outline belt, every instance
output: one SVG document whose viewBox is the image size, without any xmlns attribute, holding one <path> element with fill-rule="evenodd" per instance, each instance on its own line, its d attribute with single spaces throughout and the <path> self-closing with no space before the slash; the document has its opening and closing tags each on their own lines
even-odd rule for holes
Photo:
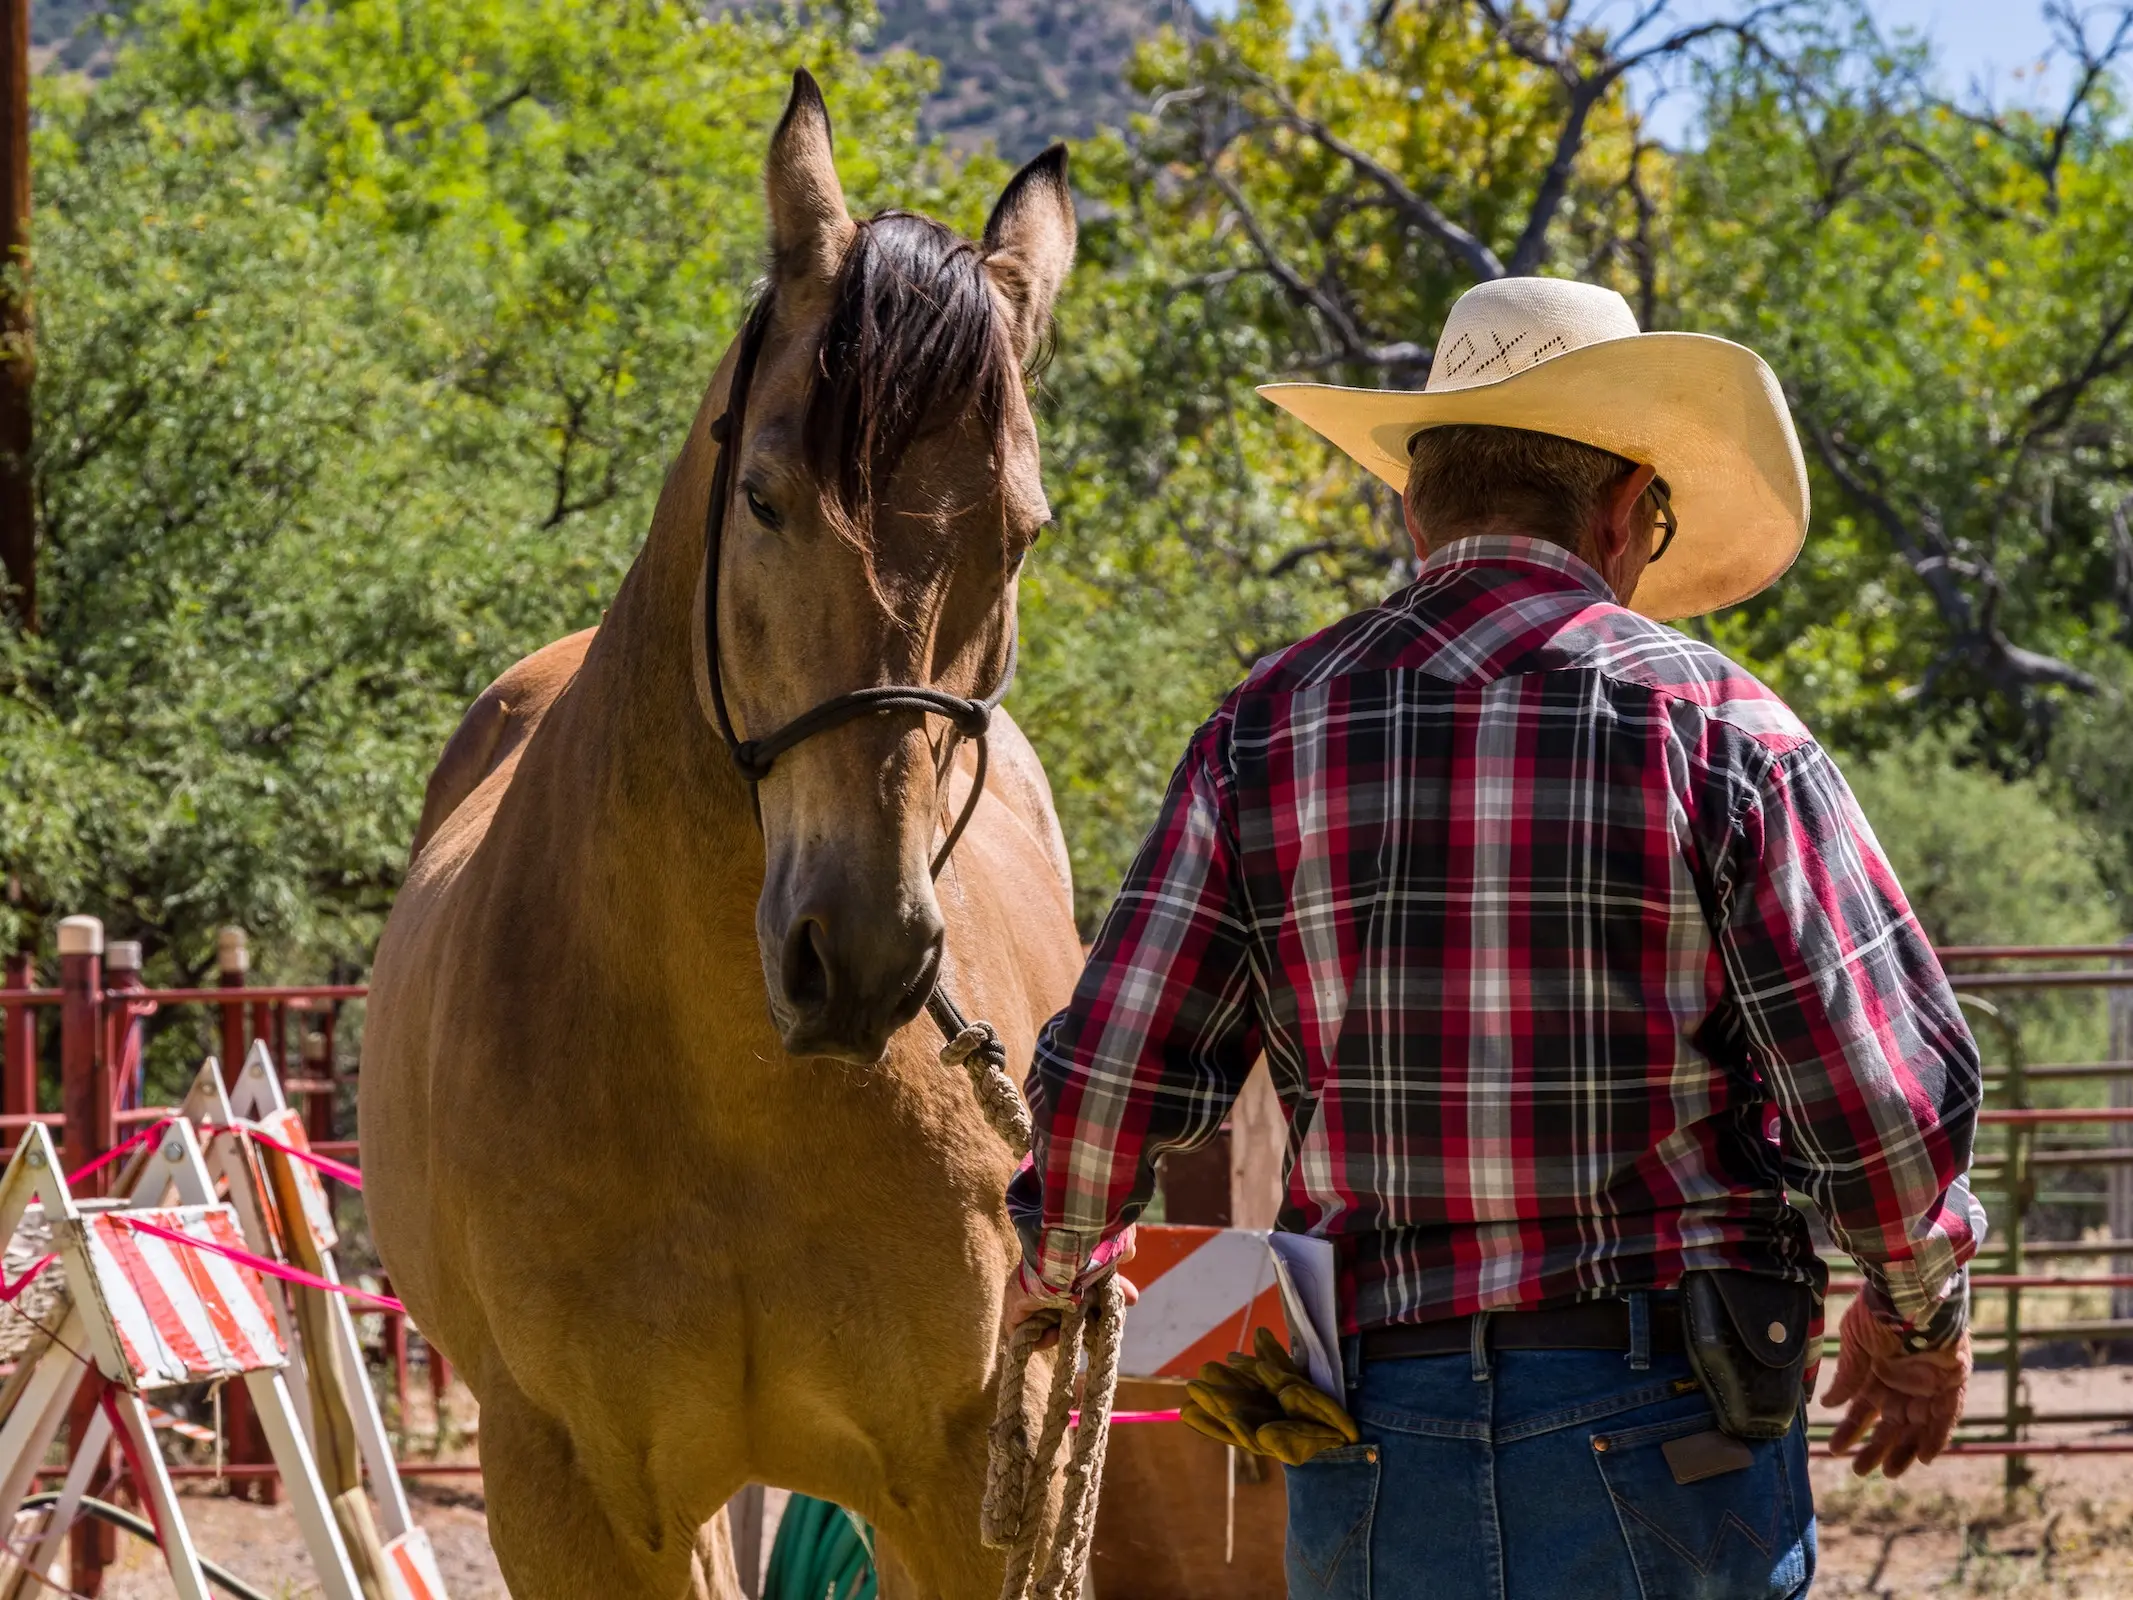
<svg viewBox="0 0 2133 1600">
<path fill-rule="evenodd" d="M 1627 1351 L 1631 1346 L 1629 1306 L 1624 1300 L 1607 1298 L 1556 1309 L 1481 1313 L 1488 1323 L 1484 1333 L 1487 1347 L 1494 1350 L 1591 1349 Z M 1472 1347 L 1474 1316 L 1375 1328 L 1361 1334 L 1361 1357 L 1367 1361 L 1468 1353 Z M 1670 1295 L 1650 1301 L 1649 1346 L 1655 1354 L 1683 1354 L 1685 1349 L 1676 1300 Z"/>
</svg>

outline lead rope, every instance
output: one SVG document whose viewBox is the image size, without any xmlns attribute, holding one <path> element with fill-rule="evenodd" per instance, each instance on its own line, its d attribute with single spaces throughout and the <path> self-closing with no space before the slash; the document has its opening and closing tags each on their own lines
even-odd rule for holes
<svg viewBox="0 0 2133 1600">
<path fill-rule="evenodd" d="M 1010 1336 L 989 1441 L 988 1472 L 981 1512 L 981 1537 L 987 1546 L 1008 1551 L 1001 1600 L 1078 1600 L 1084 1588 L 1116 1386 L 1125 1303 L 1115 1274 L 1106 1278 L 1079 1306 L 1029 1317 Z M 937 987 L 927 1008 L 948 1041 L 939 1055 L 943 1066 L 964 1066 L 986 1122 L 1019 1157 L 1031 1149 L 1032 1124 L 1027 1106 L 1006 1070 L 1006 1048 L 990 1023 L 966 1021 L 947 994 Z M 1037 1573 L 1052 1473 L 1068 1423 L 1077 1377 L 1082 1383 L 1079 1421 L 1066 1471 L 1061 1508 L 1040 1578 Z M 1031 1359 L 1044 1336 L 1056 1330 L 1060 1337 L 1038 1441 L 1033 1449 L 1027 1427 Z"/>
</svg>

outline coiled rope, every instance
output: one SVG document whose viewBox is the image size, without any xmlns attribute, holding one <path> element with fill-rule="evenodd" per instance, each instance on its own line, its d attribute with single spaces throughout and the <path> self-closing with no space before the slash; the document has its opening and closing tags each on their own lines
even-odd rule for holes
<svg viewBox="0 0 2133 1600">
<path fill-rule="evenodd" d="M 1115 1393 L 1125 1302 L 1116 1274 L 1106 1278 L 1075 1306 L 1036 1314 L 1017 1326 L 1009 1339 L 989 1441 L 988 1472 L 981 1512 L 981 1536 L 987 1546 L 1008 1551 L 1001 1600 L 1079 1600 L 1085 1581 Z M 1007 1073 L 1005 1047 L 990 1023 L 967 1021 L 940 987 L 928 1005 L 948 1041 L 939 1058 L 945 1066 L 963 1065 L 986 1121 L 1018 1156 L 1029 1153 L 1033 1128 L 1027 1106 Z M 1046 1336 L 1058 1334 L 1057 1354 L 1038 1439 L 1032 1447 L 1027 1424 L 1031 1360 Z M 1082 1391 L 1058 1517 L 1047 1551 L 1042 1544 L 1052 1477 L 1072 1411 L 1077 1379 Z"/>
</svg>

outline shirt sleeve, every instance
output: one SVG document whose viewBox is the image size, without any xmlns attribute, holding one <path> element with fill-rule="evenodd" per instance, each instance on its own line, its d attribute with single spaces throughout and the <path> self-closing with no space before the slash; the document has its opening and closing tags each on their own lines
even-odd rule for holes
<svg viewBox="0 0 2133 1600">
<path fill-rule="evenodd" d="M 1978 1051 L 1944 974 L 1847 784 L 1821 747 L 1809 742 L 1776 759 L 1739 804 L 1720 883 L 1718 941 L 1731 991 L 1783 1120 L 1787 1177 L 1816 1203 L 1837 1239 L 1906 1327 L 1923 1329 L 1950 1296 L 1963 1292 L 1962 1268 L 1984 1238 L 1985 1214 L 1965 1183 L 1982 1089 Z"/>
<path fill-rule="evenodd" d="M 1027 1085 L 1034 1121 L 1033 1155 L 1009 1186 L 1009 1208 L 1023 1239 L 1026 1267 L 1054 1291 L 1077 1288 L 1110 1261 L 1109 1247 L 1134 1221 L 1153 1194 L 1156 1158 L 1166 1150 L 1191 1148 L 1215 1136 L 1261 1047 L 1246 922 L 1239 911 L 1233 817 L 1222 775 L 1220 716 L 1199 732 L 1173 777 L 1160 814 L 1110 909 L 1070 1004 L 1042 1030 Z"/>
</svg>

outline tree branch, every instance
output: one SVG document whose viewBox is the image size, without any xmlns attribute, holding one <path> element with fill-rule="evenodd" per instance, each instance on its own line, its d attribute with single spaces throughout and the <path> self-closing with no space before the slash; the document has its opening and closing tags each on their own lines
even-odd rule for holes
<svg viewBox="0 0 2133 1600">
<path fill-rule="evenodd" d="M 1841 487 L 1874 518 L 1926 588 L 1950 633 L 1948 648 L 1929 670 L 1919 692 L 1929 694 L 1949 659 L 1966 659 L 1999 688 L 2020 700 L 2035 688 L 2054 685 L 2090 695 L 2101 691 L 2096 678 L 2069 663 L 2017 645 L 2008 639 L 1998 623 L 1998 601 L 2003 588 L 1991 569 L 1957 560 L 1931 518 L 1923 529 L 1913 525 L 1871 479 L 1869 466 L 1798 400 L 1793 407 L 1820 456 Z M 1983 611 L 1958 580 L 1967 572 L 1976 576 L 1988 587 Z"/>
</svg>

